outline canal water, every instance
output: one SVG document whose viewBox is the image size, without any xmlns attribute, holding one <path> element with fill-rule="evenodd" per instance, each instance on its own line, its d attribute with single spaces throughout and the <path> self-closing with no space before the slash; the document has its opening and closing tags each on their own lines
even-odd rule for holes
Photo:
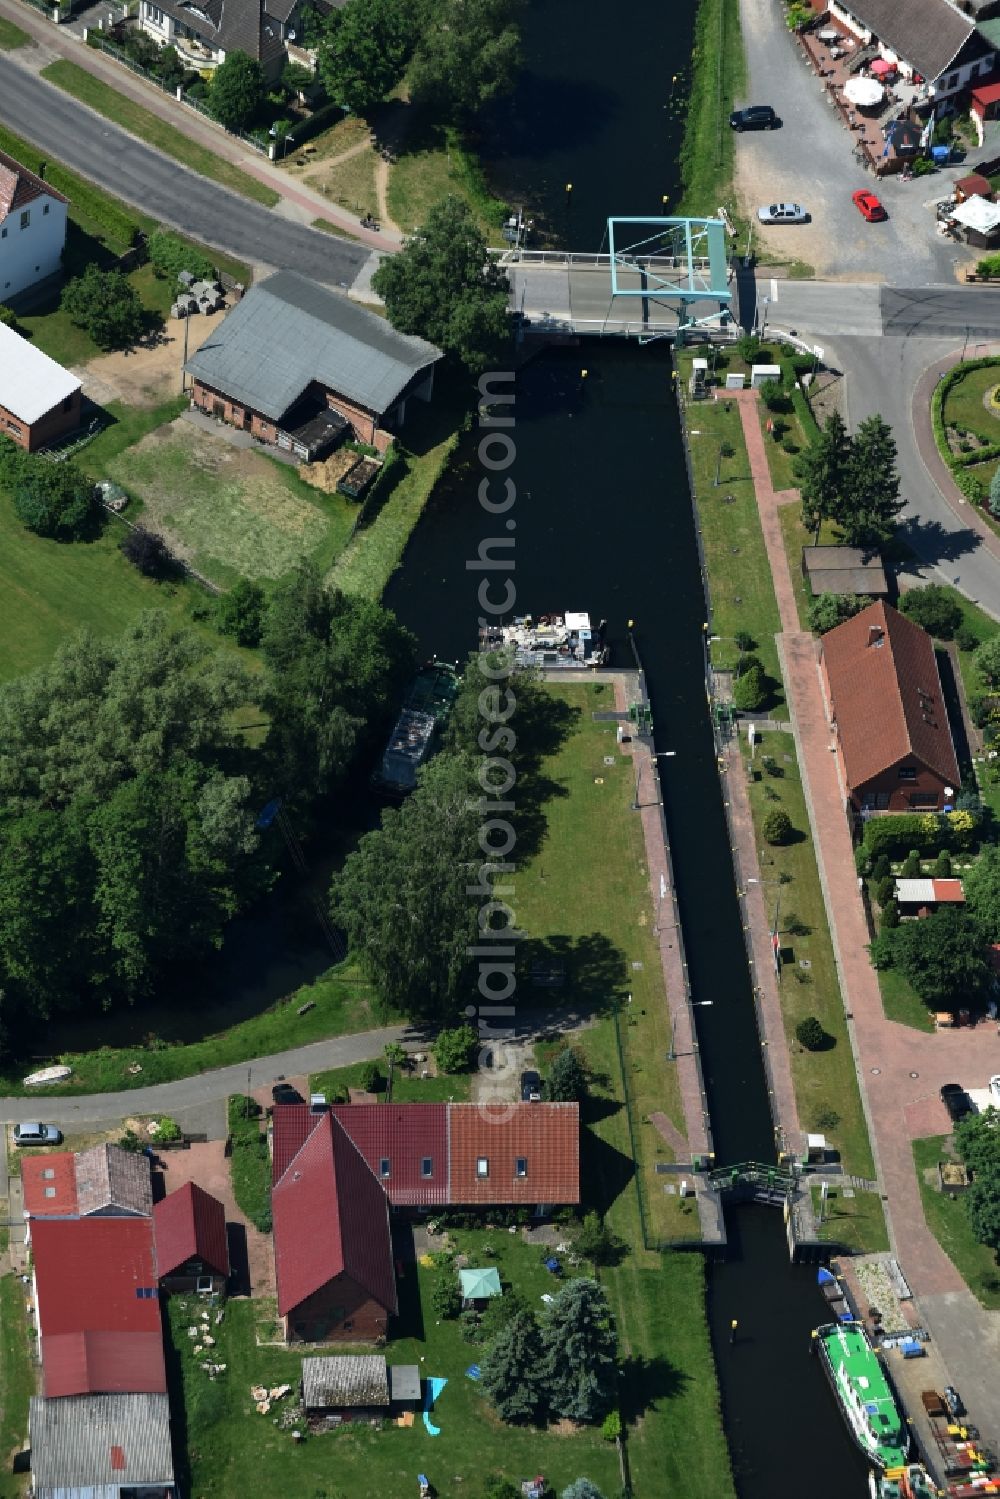
<svg viewBox="0 0 1000 1499">
<path fill-rule="evenodd" d="M 696 1012 L 718 1161 L 774 1160 L 774 1141 L 704 688 L 702 634 L 705 613 L 689 494 L 667 348 L 595 341 L 551 351 L 522 368 L 515 405 L 516 583 L 518 608 L 535 613 L 581 609 L 606 620 L 617 661 L 627 661 L 626 622 L 632 617 L 654 707 L 657 748 L 675 752 L 659 762 L 694 997 L 713 1001 Z M 691 50 L 695 0 L 674 0 L 670 7 L 616 13 L 598 0 L 547 0 L 527 12 L 524 29 L 527 64 L 515 96 L 490 112 L 480 144 L 492 181 L 510 203 L 525 206 L 552 239 L 578 250 L 599 249 L 607 215 L 651 214 L 679 193 L 678 155 L 685 114 L 679 102 Z M 810 1331 L 825 1312 L 812 1268 L 789 1266 L 780 1212 L 744 1206 L 727 1213 L 730 1254 L 710 1271 L 710 1316 L 734 1471 L 742 1499 L 790 1499 L 806 1487 L 814 1499 L 846 1499 L 866 1493 L 865 1465 L 846 1433 L 817 1362 L 809 1356 Z M 477 504 L 474 478 L 461 474 L 436 492 L 386 598 L 429 653 L 462 658 L 475 646 L 478 574 L 465 569 L 486 536 L 505 533 Z M 464 453 L 475 464 L 474 434 Z"/>
</svg>

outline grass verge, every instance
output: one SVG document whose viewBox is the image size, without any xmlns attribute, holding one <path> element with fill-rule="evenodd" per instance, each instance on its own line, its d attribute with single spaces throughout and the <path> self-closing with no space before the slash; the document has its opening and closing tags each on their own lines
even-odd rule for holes
<svg viewBox="0 0 1000 1499">
<path fill-rule="evenodd" d="M 903 974 L 894 968 L 878 970 L 878 978 L 884 1012 L 887 1019 L 923 1032 L 933 1032 L 935 1028 L 931 1013 L 927 1006 L 919 997 Z"/>
<path fill-rule="evenodd" d="M 251 1100 L 242 1095 L 231 1095 L 228 1101 L 228 1126 L 232 1147 L 230 1173 L 234 1196 L 242 1212 L 262 1233 L 270 1232 L 272 1223 L 271 1204 L 271 1164 L 267 1135 L 260 1127 L 259 1110 L 250 1109 Z"/>
<path fill-rule="evenodd" d="M 0 17 L 0 51 L 12 51 L 33 43 L 30 36 L 13 23 L 4 18 Z"/>
<path fill-rule="evenodd" d="M 888 1251 L 890 1247 L 881 1200 L 876 1193 L 857 1189 L 854 1198 L 846 1198 L 842 1187 L 834 1187 L 829 1190 L 822 1223 L 820 1220 L 821 1200 L 820 1187 L 812 1186 L 811 1192 L 819 1239 L 840 1246 L 854 1253 L 874 1253 Z"/>
<path fill-rule="evenodd" d="M 773 488 L 780 491 L 798 487 L 793 465 L 797 457 L 808 444 L 797 413 L 792 409 L 775 417 L 771 416 L 764 404 L 758 403 L 757 411 Z M 781 423 L 782 436 L 779 442 L 767 431 L 766 424 L 769 419 Z M 787 451 L 784 442 L 792 443 L 792 451 Z"/>
<path fill-rule="evenodd" d="M 71 1081 L 45 1089 L 45 1097 L 132 1089 L 187 1077 L 235 1063 L 243 1062 L 333 1036 L 355 1032 L 386 1022 L 374 1014 L 369 987 L 350 967 L 332 971 L 269 1009 L 223 1031 L 188 1044 L 100 1048 L 86 1053 L 67 1053 L 56 1059 L 74 1069 Z M 24 1090 L 19 1073 L 0 1076 L 0 1090 L 7 1095 L 38 1097 L 38 1090 Z M 313 1004 L 306 1014 L 298 1014 L 299 1006 Z"/>
<path fill-rule="evenodd" d="M 913 1154 L 925 1218 L 928 1226 L 973 1293 L 984 1307 L 1000 1310 L 1000 1273 L 996 1253 L 975 1238 L 961 1198 L 948 1197 L 936 1188 L 936 1168 L 938 1160 L 955 1158 L 950 1146 L 951 1136 L 936 1136 L 913 1141 Z"/>
<path fill-rule="evenodd" d="M 826 912 L 792 734 L 766 732 L 759 743 L 748 793 L 759 846 L 768 848 L 762 871 L 768 908 L 772 913 L 780 895 L 779 930 L 782 947 L 782 1011 L 800 1120 L 803 1129 L 826 1133 L 837 1147 L 846 1170 L 873 1180 L 875 1172 L 849 1041 Z M 789 813 L 797 839 L 779 848 L 766 845 L 760 832 L 761 821 L 768 811 L 779 806 Z M 809 1015 L 818 1019 L 832 1042 L 825 1050 L 808 1051 L 795 1039 L 795 1026 Z M 761 769 L 764 755 L 771 757 L 782 774 L 776 778 Z M 803 934 L 788 931 L 801 923 Z"/>
<path fill-rule="evenodd" d="M 711 211 L 731 193 L 734 157 L 734 134 L 727 120 L 735 97 L 745 88 L 746 72 L 739 16 L 739 0 L 700 0 L 692 59 L 692 79 L 681 159 L 683 197 L 675 212 L 702 215 Z"/>
<path fill-rule="evenodd" d="M 280 201 L 280 194 L 217 155 L 159 117 L 112 89 L 103 81 L 72 62 L 60 58 L 43 69 L 41 76 L 89 107 L 190 169 L 251 200 L 272 207 Z"/>
<path fill-rule="evenodd" d="M 393 1103 L 468 1101 L 471 1095 L 472 1076 L 468 1074 L 432 1076 L 424 1079 L 417 1072 L 395 1068 L 392 1099 Z M 328 1070 L 311 1075 L 309 1082 L 310 1091 L 324 1093 L 329 1100 L 344 1088 L 360 1089 L 362 1085 L 362 1074 L 367 1064 L 360 1063 Z M 384 1059 L 376 1058 L 379 1063 L 384 1079 L 387 1069 Z"/>
<path fill-rule="evenodd" d="M 29 1350 L 27 1323 L 25 1311 L 24 1289 L 18 1277 L 7 1275 L 0 1279 L 0 1460 L 0 1499 L 15 1499 L 25 1493 L 25 1478 L 11 1474 L 9 1456 L 27 1445 L 29 1399 L 35 1392 L 35 1378 Z"/>
<path fill-rule="evenodd" d="M 442 133 L 416 121 L 404 138 L 397 160 L 390 169 L 386 197 L 390 216 L 405 235 L 425 224 L 429 210 L 448 195 L 466 200 L 486 236 L 496 242 L 505 206 L 492 196 L 476 157 L 465 146 L 459 133 L 451 128 Z"/>
</svg>

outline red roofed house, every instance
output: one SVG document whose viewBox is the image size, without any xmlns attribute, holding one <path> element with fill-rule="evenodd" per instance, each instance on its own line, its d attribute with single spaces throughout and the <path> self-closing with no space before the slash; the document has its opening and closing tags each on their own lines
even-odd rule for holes
<svg viewBox="0 0 1000 1499">
<path fill-rule="evenodd" d="M 450 1144 L 450 1189 L 452 1204 L 515 1204 L 549 1206 L 579 1203 L 579 1106 L 575 1103 L 528 1103 L 491 1106 L 471 1103 L 448 1104 Z"/>
<path fill-rule="evenodd" d="M 157 1203 L 153 1208 L 156 1254 L 160 1285 L 166 1291 L 207 1293 L 225 1291 L 230 1268 L 224 1205 L 193 1182 L 189 1182 Z"/>
<path fill-rule="evenodd" d="M 45 182 L 0 150 L 0 303 L 6 303 L 22 291 L 59 272 L 66 234 L 68 200 Z"/>
<path fill-rule="evenodd" d="M 925 631 L 884 602 L 877 602 L 822 636 L 822 668 L 842 775 L 850 803 L 859 813 L 941 811 L 950 803 L 961 781 L 932 640 Z"/>
<path fill-rule="evenodd" d="M 411 1103 L 402 1105 L 360 1104 L 333 1107 L 332 1111 L 381 1183 L 393 1206 L 430 1206 L 445 1205 L 453 1201 L 450 1190 L 448 1105 Z"/>
<path fill-rule="evenodd" d="M 298 1149 L 286 1163 L 272 1190 L 273 1231 L 279 1314 L 284 1320 L 287 1341 L 319 1342 L 372 1340 L 386 1336 L 388 1320 L 398 1310 L 387 1197 L 378 1180 L 337 1120 L 325 1112 L 312 1116 L 317 1120 Z"/>
<path fill-rule="evenodd" d="M 26 1218 L 37 1217 L 75 1217 L 79 1215 L 76 1182 L 76 1157 L 70 1152 L 55 1152 L 50 1154 L 30 1155 L 21 1159 L 21 1176 L 24 1214 Z"/>
<path fill-rule="evenodd" d="M 95 1218 L 64 1220 L 39 1218 L 32 1223 L 33 1295 L 46 1397 L 86 1394 L 166 1393 L 166 1384 L 153 1224 L 150 1218 Z"/>
</svg>

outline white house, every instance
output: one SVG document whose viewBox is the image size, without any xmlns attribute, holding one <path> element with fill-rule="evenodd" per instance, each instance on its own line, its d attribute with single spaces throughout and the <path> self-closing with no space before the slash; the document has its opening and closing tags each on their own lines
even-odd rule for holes
<svg viewBox="0 0 1000 1499">
<path fill-rule="evenodd" d="M 175 47 L 182 64 L 200 71 L 216 67 L 235 51 L 241 51 L 261 63 L 268 78 L 276 78 L 291 54 L 297 61 L 310 64 L 310 55 L 296 45 L 301 39 L 300 0 L 139 0 L 138 15 L 139 26 L 158 43 Z M 322 0 L 319 9 L 328 9 L 328 0 Z"/>
<path fill-rule="evenodd" d="M 974 20 L 950 0 L 861 0 L 830 0 L 829 15 L 847 27 L 864 46 L 874 45 L 882 57 L 896 65 L 904 79 L 911 82 L 917 74 L 928 86 L 928 98 L 945 100 L 992 74 L 998 60 L 995 48 L 977 28 Z"/>
<path fill-rule="evenodd" d="M 0 150 L 0 303 L 7 303 L 12 297 L 59 271 L 66 234 L 68 200 L 45 182 Z"/>
</svg>

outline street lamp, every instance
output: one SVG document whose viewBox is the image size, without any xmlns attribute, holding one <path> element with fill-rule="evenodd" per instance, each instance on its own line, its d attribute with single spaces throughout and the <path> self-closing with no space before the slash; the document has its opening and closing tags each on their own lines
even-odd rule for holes
<svg viewBox="0 0 1000 1499">
<path fill-rule="evenodd" d="M 675 1036 L 676 1014 L 672 1012 L 671 1017 L 670 1044 L 667 1056 L 668 1061 L 673 1062 L 677 1060 L 677 1054 L 675 1050 Z M 715 1002 L 711 1000 L 705 1000 L 701 1001 L 689 1001 L 689 1009 L 700 1007 L 712 1007 Z"/>
</svg>

